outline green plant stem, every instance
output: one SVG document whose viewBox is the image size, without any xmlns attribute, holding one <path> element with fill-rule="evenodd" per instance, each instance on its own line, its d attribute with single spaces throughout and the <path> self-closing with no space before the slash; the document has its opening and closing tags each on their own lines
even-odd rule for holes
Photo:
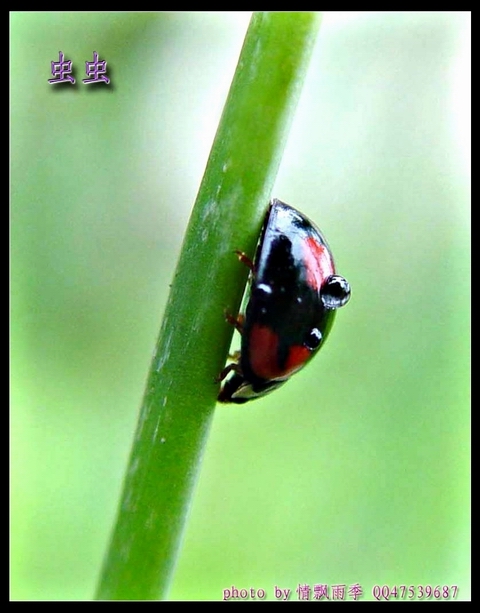
<svg viewBox="0 0 480 613">
<path fill-rule="evenodd" d="M 253 15 L 185 237 L 150 370 L 112 539 L 105 560 L 97 595 L 98 599 L 157 599 L 166 597 L 215 407 L 218 386 L 213 380 L 224 366 L 233 330 L 224 322 L 224 309 L 237 313 L 248 271 L 238 263 L 232 251 L 239 248 L 252 255 L 270 196 L 320 21 L 318 13 L 271 12 Z"/>
</svg>

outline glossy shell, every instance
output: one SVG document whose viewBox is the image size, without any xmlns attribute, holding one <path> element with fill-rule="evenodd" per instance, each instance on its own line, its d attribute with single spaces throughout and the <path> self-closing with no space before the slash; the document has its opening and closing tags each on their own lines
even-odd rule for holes
<svg viewBox="0 0 480 613">
<path fill-rule="evenodd" d="M 331 329 L 335 316 L 336 308 L 346 303 L 350 294 L 348 283 L 335 273 L 333 257 L 326 241 L 319 229 L 306 217 L 295 209 L 277 200 L 273 200 L 267 213 L 255 257 L 253 276 L 243 325 L 240 358 L 234 369 L 235 373 L 224 385 L 219 396 L 220 401 L 241 403 L 265 394 L 278 387 L 307 363 L 324 343 Z"/>
</svg>

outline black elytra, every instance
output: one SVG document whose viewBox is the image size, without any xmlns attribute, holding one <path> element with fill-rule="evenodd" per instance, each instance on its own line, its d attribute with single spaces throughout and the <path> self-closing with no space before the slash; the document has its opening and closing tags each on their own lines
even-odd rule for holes
<svg viewBox="0 0 480 613">
<path fill-rule="evenodd" d="M 238 360 L 227 366 L 218 377 L 224 381 L 217 400 L 224 403 L 243 403 L 265 395 L 282 385 L 293 374 L 302 368 L 323 345 L 333 325 L 336 309 L 346 304 L 350 297 L 350 287 L 346 279 L 336 274 L 332 253 L 322 233 L 307 217 L 292 207 L 274 198 L 271 202 L 265 218 L 253 263 L 251 285 L 246 308 L 241 327 L 241 348 Z M 249 262 L 244 255 L 243 260 Z"/>
</svg>

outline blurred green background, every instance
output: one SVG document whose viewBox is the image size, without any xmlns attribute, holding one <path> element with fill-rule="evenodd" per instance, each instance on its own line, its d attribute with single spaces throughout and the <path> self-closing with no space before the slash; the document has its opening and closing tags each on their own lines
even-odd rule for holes
<svg viewBox="0 0 480 613">
<path fill-rule="evenodd" d="M 470 280 L 470 14 L 458 12 L 326 13 L 273 195 L 304 211 L 323 229 L 334 252 L 339 272 L 349 279 L 354 293 L 320 356 L 274 395 L 242 407 L 218 407 L 170 596 L 174 599 L 221 599 L 225 588 L 261 588 L 273 599 L 275 585 L 295 592 L 299 584 L 360 584 L 368 599 L 374 585 L 458 585 L 458 599 L 470 599 Z M 250 17 L 249 13 L 11 13 L 11 599 L 91 599 L 115 515 L 146 376 L 180 246 Z M 73 62 L 77 85 L 49 86 L 50 64 L 61 50 Z M 85 63 L 95 51 L 107 62 L 111 85 L 83 85 Z"/>
</svg>

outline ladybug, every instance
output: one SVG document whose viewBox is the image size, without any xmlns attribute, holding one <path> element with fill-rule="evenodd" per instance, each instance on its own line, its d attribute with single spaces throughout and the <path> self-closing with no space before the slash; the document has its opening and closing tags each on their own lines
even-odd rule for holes
<svg viewBox="0 0 480 613">
<path fill-rule="evenodd" d="M 324 343 L 333 325 L 336 309 L 346 304 L 350 297 L 350 286 L 346 279 L 336 274 L 333 258 L 327 243 L 319 229 L 304 215 L 292 207 L 274 198 L 268 208 L 253 263 L 242 252 L 237 252 L 239 259 L 251 268 L 251 284 L 245 315 L 237 318 L 226 315 L 227 320 L 234 325 L 241 334 L 241 349 L 235 361 L 227 366 L 219 376 L 217 380 L 224 381 L 217 399 L 221 402 L 243 403 L 267 394 L 276 389 L 307 363 Z"/>
</svg>

